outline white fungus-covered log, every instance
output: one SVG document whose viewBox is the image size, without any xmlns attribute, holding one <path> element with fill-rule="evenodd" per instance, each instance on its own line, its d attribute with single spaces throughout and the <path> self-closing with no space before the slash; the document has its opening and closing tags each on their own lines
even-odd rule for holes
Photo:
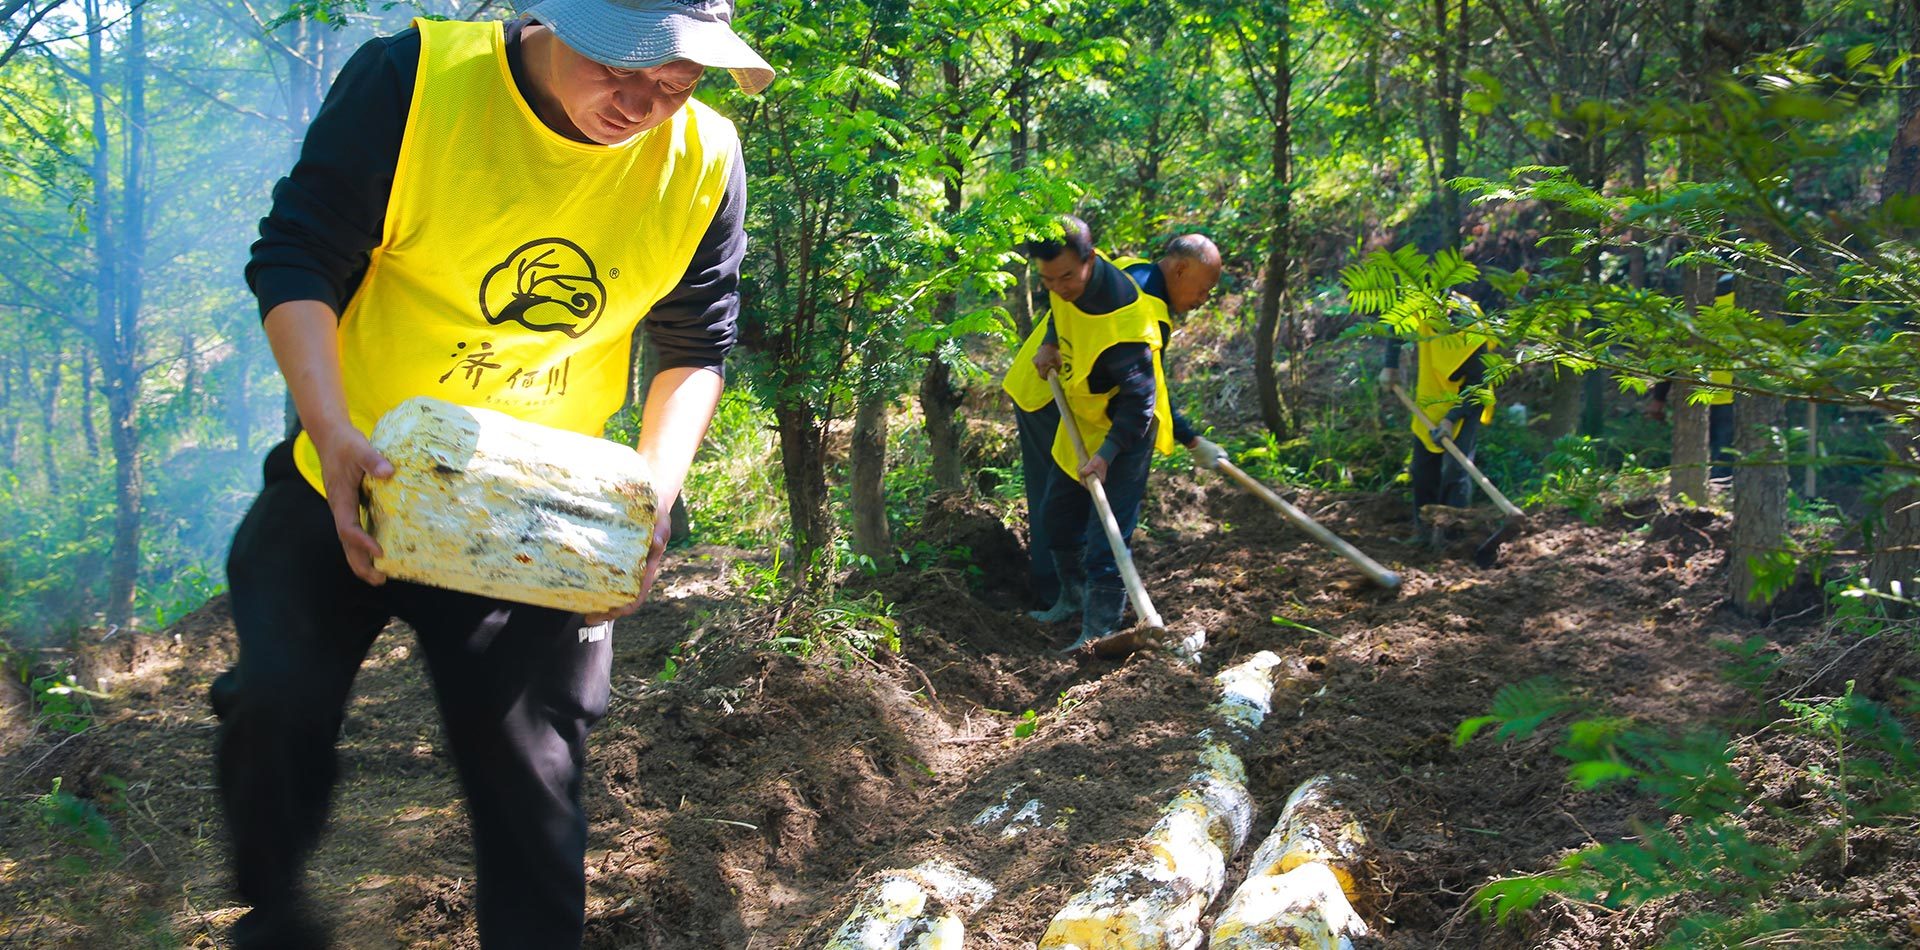
<svg viewBox="0 0 1920 950">
<path fill-rule="evenodd" d="M 1103 869 L 1055 915 L 1039 944 L 1039 950 L 1192 950 L 1204 938 L 1200 917 L 1225 886 L 1227 863 L 1249 836 L 1253 807 L 1243 765 L 1233 746 L 1247 737 L 1265 714 L 1279 658 L 1265 651 L 1217 676 L 1223 698 L 1215 708 L 1226 728 L 1224 737 L 1211 730 L 1201 732 L 1200 768 L 1186 782 L 1161 817 L 1128 857 Z"/>
<path fill-rule="evenodd" d="M 1064 831 L 1067 824 L 1067 815 L 1055 813 L 1053 809 L 1037 799 L 1030 798 L 1016 806 L 1014 796 L 1027 783 L 1021 782 L 1009 787 L 998 803 L 986 807 L 972 819 L 971 824 L 979 828 L 1000 827 L 999 838 L 1011 839 L 1041 827 L 1050 827 Z"/>
<path fill-rule="evenodd" d="M 1262 651 L 1217 674 L 1214 679 L 1221 689 L 1221 698 L 1213 708 L 1215 715 L 1237 732 L 1242 741 L 1256 732 L 1270 711 L 1276 673 L 1283 663 L 1280 657 L 1270 651 Z"/>
<path fill-rule="evenodd" d="M 524 422 L 497 412 L 417 396 L 392 409 L 377 423 L 370 441 L 395 467 L 393 478 L 367 480 L 368 508 L 373 534 L 385 553 L 374 565 L 391 577 L 523 603 L 585 613 L 604 611 L 636 601 L 656 513 L 656 496 L 644 463 L 631 448 L 605 440 Z"/>
<path fill-rule="evenodd" d="M 964 936 L 964 920 L 991 900 L 995 890 L 989 883 L 943 860 L 931 859 L 911 869 L 886 871 L 858 900 L 854 909 L 826 945 L 824 950 L 961 950 Z"/>
<path fill-rule="evenodd" d="M 1367 935 L 1367 928 L 1352 907 L 1334 872 L 1318 862 L 1303 864 L 1283 874 L 1252 877 L 1236 890 L 1209 936 L 1209 950 L 1352 950 L 1352 938 Z"/>
<path fill-rule="evenodd" d="M 1305 781 L 1291 793 L 1273 832 L 1256 851 L 1249 867 L 1249 879 L 1264 874 L 1282 874 L 1308 862 L 1325 864 L 1339 880 L 1342 888 L 1351 897 L 1356 896 L 1355 881 L 1365 863 L 1368 840 L 1364 829 L 1333 796 L 1333 779 L 1324 775 Z"/>
<path fill-rule="evenodd" d="M 1302 784 L 1290 796 L 1272 834 L 1256 849 L 1246 879 L 1218 917 L 1208 945 L 1215 950 L 1337 950 L 1351 946 L 1351 938 L 1367 934 L 1366 926 L 1352 907 L 1356 878 L 1366 860 L 1367 839 L 1363 828 L 1332 795 L 1332 779 L 1321 775 Z"/>
</svg>

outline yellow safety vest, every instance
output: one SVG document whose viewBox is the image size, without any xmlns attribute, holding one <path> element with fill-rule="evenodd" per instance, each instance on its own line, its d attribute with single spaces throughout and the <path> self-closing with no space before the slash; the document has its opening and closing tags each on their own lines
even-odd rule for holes
<svg viewBox="0 0 1920 950">
<path fill-rule="evenodd" d="M 1705 405 L 1729 405 L 1733 402 L 1734 394 L 1731 390 L 1710 388 L 1705 391 L 1709 394 L 1702 400 Z M 1706 382 L 1724 385 L 1732 383 L 1733 375 L 1732 370 L 1708 370 Z M 1715 304 L 1730 306 L 1734 304 L 1734 294 L 1728 293 L 1715 297 Z"/>
<path fill-rule="evenodd" d="M 1422 326 L 1420 339 L 1416 342 L 1417 374 L 1415 378 L 1415 400 L 1429 419 L 1437 422 L 1461 400 L 1462 381 L 1452 378 L 1472 355 L 1483 347 L 1493 348 L 1498 342 L 1482 331 L 1477 323 L 1473 329 L 1457 330 L 1450 325 L 1427 323 Z M 1419 418 L 1412 418 L 1411 429 L 1427 451 L 1437 453 L 1444 451 L 1432 439 L 1427 427 Z M 1481 424 L 1490 423 L 1493 416 L 1493 405 L 1489 401 L 1482 411 Z M 1464 421 L 1454 423 L 1450 435 L 1457 438 Z M 1472 310 L 1477 317 L 1481 312 L 1476 304 Z"/>
<path fill-rule="evenodd" d="M 1110 345 L 1144 341 L 1150 348 L 1155 376 L 1155 449 L 1170 454 L 1175 447 L 1161 355 L 1162 344 L 1159 323 L 1167 320 L 1165 305 L 1155 297 L 1140 291 L 1134 301 L 1108 314 L 1088 315 L 1050 292 L 1050 314 L 1039 322 L 1016 354 L 1003 381 L 1003 388 L 1021 409 L 1033 413 L 1052 401 L 1051 388 L 1031 363 L 1046 335 L 1047 321 L 1053 321 L 1063 364 L 1059 377 L 1089 454 L 1097 452 L 1112 427 L 1107 408 L 1116 390 L 1092 393 L 1086 380 L 1098 358 Z M 1078 477 L 1080 462 L 1064 423 L 1056 431 L 1051 454 L 1058 465 L 1070 476 Z"/>
<path fill-rule="evenodd" d="M 1172 326 L 1171 313 L 1165 301 L 1155 298 L 1149 305 L 1156 307 L 1155 318 L 1168 331 L 1162 336 L 1170 334 Z M 1113 264 L 1131 279 L 1131 275 L 1127 273 L 1128 269 L 1139 264 L 1152 264 L 1147 259 L 1136 257 L 1120 257 L 1113 260 Z M 1141 291 L 1145 296 L 1144 286 L 1134 281 Z"/>
<path fill-rule="evenodd" d="M 527 421 L 596 436 L 626 399 L 632 334 L 651 308 L 682 279 L 724 196 L 738 144 L 730 121 L 692 99 L 663 124 L 612 147 L 573 141 L 547 128 L 517 89 L 508 68 L 502 24 L 415 19 L 421 38 L 420 63 L 379 247 L 373 251 L 363 281 L 341 315 L 338 332 L 342 377 L 351 422 L 364 433 L 390 408 L 417 394 L 499 411 Z M 324 493 L 319 458 L 304 431 L 295 445 L 296 465 L 310 484 Z"/>
</svg>

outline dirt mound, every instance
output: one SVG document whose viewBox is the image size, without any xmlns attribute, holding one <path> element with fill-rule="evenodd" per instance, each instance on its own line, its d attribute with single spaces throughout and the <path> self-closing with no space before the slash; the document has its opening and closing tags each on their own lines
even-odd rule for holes
<svg viewBox="0 0 1920 950">
<path fill-rule="evenodd" d="M 994 507 L 967 496 L 940 492 L 930 497 L 917 529 L 901 540 L 908 549 L 931 553 L 941 567 L 957 570 L 967 576 L 970 590 L 981 599 L 994 603 L 1004 602 L 1010 606 L 1027 593 L 1026 571 L 1027 553 L 1021 538 L 1003 522 L 1001 514 Z"/>
</svg>

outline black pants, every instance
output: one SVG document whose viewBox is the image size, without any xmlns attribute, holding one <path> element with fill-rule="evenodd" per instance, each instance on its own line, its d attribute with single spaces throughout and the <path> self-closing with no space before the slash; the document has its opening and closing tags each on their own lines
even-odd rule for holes
<svg viewBox="0 0 1920 950">
<path fill-rule="evenodd" d="M 1710 468 L 1710 478 L 1730 478 L 1732 474 L 1732 457 L 1731 448 L 1734 436 L 1734 413 L 1732 403 L 1713 404 L 1708 407 Z"/>
<path fill-rule="evenodd" d="M 240 651 L 237 664 L 214 683 L 213 702 L 220 717 L 218 775 L 240 896 L 264 913 L 275 913 L 297 900 L 305 859 L 322 830 L 337 770 L 335 749 L 351 684 L 378 632 L 396 615 L 413 627 L 431 676 L 450 751 L 466 796 L 477 865 L 476 905 L 481 943 L 488 948 L 577 948 L 584 928 L 586 819 L 579 802 L 587 732 L 607 710 L 612 638 L 581 642 L 581 616 L 397 581 L 373 588 L 353 575 L 344 559 L 325 500 L 297 474 L 285 442 L 267 456 L 264 487 L 237 531 L 227 566 Z"/>
<path fill-rule="evenodd" d="M 1051 449 L 1060 418 L 1057 406 L 1050 402 L 1037 411 L 1028 412 L 1015 405 L 1014 412 L 1019 439 L 1028 515 L 1029 541 L 1028 548 L 1030 589 L 1037 603 L 1044 608 L 1054 601 L 1058 593 L 1059 581 L 1050 553 L 1051 545 L 1047 530 L 1047 497 L 1058 465 L 1052 460 Z"/>
<path fill-rule="evenodd" d="M 1473 487 L 1465 470 L 1446 451 L 1431 452 L 1416 438 L 1409 472 L 1415 515 L 1426 505 L 1439 504 L 1454 507 L 1467 507 L 1473 499 Z M 1481 414 L 1476 412 L 1463 419 L 1459 433 L 1453 440 L 1464 456 L 1473 460 Z"/>
<path fill-rule="evenodd" d="M 1096 523 L 1092 494 L 1076 477 L 1069 475 L 1048 458 L 1049 477 L 1044 521 L 1048 544 L 1052 551 L 1084 550 L 1083 561 L 1089 588 L 1122 589 L 1123 584 L 1113 550 L 1102 526 Z M 1130 547 L 1151 468 L 1158 421 L 1151 422 L 1141 444 L 1117 454 L 1110 463 L 1103 487 L 1123 541 Z"/>
</svg>

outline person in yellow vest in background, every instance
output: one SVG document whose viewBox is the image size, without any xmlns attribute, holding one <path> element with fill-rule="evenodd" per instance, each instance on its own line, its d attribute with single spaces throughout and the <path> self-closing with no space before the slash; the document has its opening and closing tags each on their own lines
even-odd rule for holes
<svg viewBox="0 0 1920 950">
<path fill-rule="evenodd" d="M 1016 404 L 1029 483 L 1043 482 L 1036 523 L 1059 582 L 1055 604 L 1034 617 L 1053 623 L 1082 613 L 1081 633 L 1074 648 L 1118 630 L 1127 597 L 1111 547 L 1091 521 L 1091 496 L 1081 480 L 1092 477 L 1101 479 L 1124 540 L 1131 540 L 1154 450 L 1172 451 L 1172 426 L 1160 363 L 1160 305 L 1095 249 L 1087 224 L 1076 217 L 1062 216 L 1060 238 L 1031 241 L 1022 249 L 1034 260 L 1049 297 L 1049 313 L 1017 352 L 1002 385 Z M 1056 372 L 1090 456 L 1081 464 L 1066 428 L 1056 415 L 1049 430 L 1045 411 L 1053 396 L 1046 377 Z"/>
<path fill-rule="evenodd" d="M 1734 431 L 1733 392 L 1729 389 L 1718 389 L 1713 386 L 1733 383 L 1733 375 L 1731 370 L 1707 370 L 1704 402 L 1708 408 L 1708 426 L 1710 478 L 1717 480 L 1731 479 L 1731 451 Z M 1666 421 L 1672 383 L 1663 381 L 1652 386 L 1647 414 L 1657 421 Z M 1735 302 L 1733 273 L 1723 273 L 1717 278 L 1715 304 L 1730 306 Z"/>
<path fill-rule="evenodd" d="M 1413 531 L 1406 543 L 1438 544 L 1443 539 L 1423 521 L 1421 511 L 1426 505 L 1467 506 L 1472 500 L 1473 487 L 1465 470 L 1446 453 L 1438 437 L 1447 433 L 1466 458 L 1473 459 L 1478 429 L 1492 419 L 1493 405 L 1462 393 L 1483 387 L 1485 374 L 1484 355 L 1497 341 L 1486 332 L 1481 308 L 1471 297 L 1455 292 L 1449 298 L 1452 315 L 1431 317 L 1415 331 L 1415 366 L 1413 398 L 1433 424 L 1431 428 L 1416 416 L 1410 423 L 1416 439 L 1408 472 L 1413 504 Z M 1382 386 L 1400 385 L 1401 339 L 1390 339 L 1387 345 L 1380 380 Z"/>
<path fill-rule="evenodd" d="M 587 823 L 580 799 L 587 733 L 608 709 L 612 619 L 639 604 L 596 618 L 386 579 L 373 565 L 381 550 L 361 524 L 362 483 L 393 473 L 367 437 L 386 409 L 420 394 L 598 437 L 625 398 L 634 334 L 643 321 L 662 359 L 647 398 L 637 450 L 649 466 L 663 513 L 675 500 L 723 389 L 723 360 L 735 337 L 740 266 L 745 252 L 745 171 L 733 123 L 690 97 L 706 68 L 725 68 L 749 95 L 767 87 L 774 71 L 731 30 L 731 0 L 540 0 L 510 23 L 416 20 L 412 29 L 365 43 L 343 68 L 306 135 L 298 163 L 278 185 L 246 269 L 270 343 L 298 411 L 301 432 L 268 453 L 264 487 L 237 530 L 227 564 L 239 659 L 214 685 L 218 779 L 240 897 L 252 907 L 230 934 L 236 947 L 290 950 L 327 946 L 328 929 L 301 898 L 305 861 L 324 825 L 348 690 L 374 638 L 396 615 L 414 629 L 441 710 L 444 741 L 465 792 L 477 867 L 474 903 L 483 948 L 578 948 L 584 931 Z M 669 519 L 661 518 L 644 571 L 642 599 L 658 568 Z"/>
</svg>

